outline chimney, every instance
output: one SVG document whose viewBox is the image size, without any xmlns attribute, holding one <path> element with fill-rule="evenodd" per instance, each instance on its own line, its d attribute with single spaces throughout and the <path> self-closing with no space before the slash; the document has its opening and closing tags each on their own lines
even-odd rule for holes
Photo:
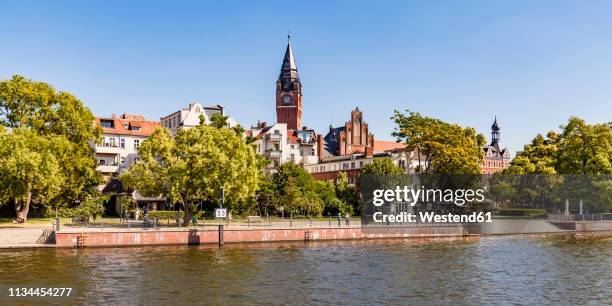
<svg viewBox="0 0 612 306">
<path fill-rule="evenodd" d="M 111 117 L 112 119 L 116 119 L 116 117 L 117 117 L 115 113 L 112 113 Z"/>
<path fill-rule="evenodd" d="M 319 161 L 319 162 L 322 160 L 323 156 L 323 139 L 321 134 L 317 134 L 317 153 Z"/>
</svg>

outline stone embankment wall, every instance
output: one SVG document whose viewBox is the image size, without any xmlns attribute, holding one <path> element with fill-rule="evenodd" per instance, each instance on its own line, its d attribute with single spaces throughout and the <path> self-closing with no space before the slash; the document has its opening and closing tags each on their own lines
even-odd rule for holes
<svg viewBox="0 0 612 306">
<path fill-rule="evenodd" d="M 224 243 L 255 242 L 300 241 L 391 238 L 432 237 L 462 236 L 468 233 L 460 223 L 443 226 L 395 227 L 385 227 L 381 228 L 371 227 L 363 228 L 359 227 L 345 228 L 312 228 L 278 229 L 224 229 L 223 234 Z M 185 244 L 196 244 L 219 243 L 219 230 L 212 229 L 168 230 L 109 231 L 105 232 L 56 232 L 56 246 L 61 247 L 90 246 L 170 245 Z"/>
</svg>

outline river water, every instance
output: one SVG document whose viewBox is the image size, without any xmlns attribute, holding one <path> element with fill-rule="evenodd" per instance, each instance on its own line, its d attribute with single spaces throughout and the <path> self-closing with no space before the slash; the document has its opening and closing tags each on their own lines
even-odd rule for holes
<svg viewBox="0 0 612 306">
<path fill-rule="evenodd" d="M 0 297 L 0 304 L 60 303 L 135 304 L 205 304 L 209 305 L 274 304 L 506 304 L 612 304 L 612 239 L 579 240 L 556 235 L 552 236 L 504 236 L 460 239 L 348 241 L 299 243 L 248 244 L 217 246 L 183 246 L 68 249 L 0 250 L 0 287 L 3 291 Z M 8 287 L 70 287 L 74 290 L 69 298 L 7 298 Z"/>
</svg>

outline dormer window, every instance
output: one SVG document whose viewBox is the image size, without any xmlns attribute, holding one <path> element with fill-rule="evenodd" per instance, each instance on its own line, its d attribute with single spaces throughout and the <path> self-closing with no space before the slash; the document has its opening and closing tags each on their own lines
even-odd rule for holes
<svg viewBox="0 0 612 306">
<path fill-rule="evenodd" d="M 100 120 L 100 124 L 102 128 L 114 128 L 114 121 L 112 120 Z"/>
</svg>

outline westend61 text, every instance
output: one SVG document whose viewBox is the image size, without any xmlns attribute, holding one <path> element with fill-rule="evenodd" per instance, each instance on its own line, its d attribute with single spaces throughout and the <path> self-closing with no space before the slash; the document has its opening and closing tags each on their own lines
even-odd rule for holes
<svg viewBox="0 0 612 306">
<path fill-rule="evenodd" d="M 492 222 L 492 216 L 491 212 L 483 213 L 485 212 L 474 212 L 470 214 L 462 215 L 447 213 L 449 214 L 436 214 L 433 212 L 419 212 L 418 215 L 413 213 L 402 212 L 398 214 L 384 214 L 381 212 L 377 212 L 373 214 L 373 222 L 382 223 L 411 223 L 415 222 L 440 223 L 477 223 Z"/>
</svg>

